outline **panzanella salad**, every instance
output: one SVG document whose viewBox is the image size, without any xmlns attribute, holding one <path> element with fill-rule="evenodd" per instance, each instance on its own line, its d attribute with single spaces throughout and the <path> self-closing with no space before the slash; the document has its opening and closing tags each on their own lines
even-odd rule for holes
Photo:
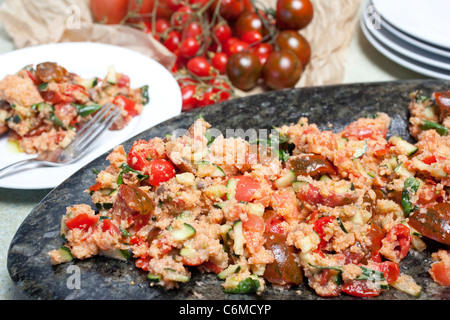
<svg viewBox="0 0 450 320">
<path fill-rule="evenodd" d="M 112 130 L 119 130 L 125 127 L 132 118 L 140 114 L 148 100 L 148 85 L 136 89 L 130 88 L 130 79 L 127 75 L 117 72 L 113 66 L 109 67 L 106 77 L 103 79 L 96 77 L 85 79 L 76 74 L 67 71 L 64 67 L 52 62 L 44 62 L 35 66 L 31 65 L 27 66 L 13 75 L 8 75 L 0 81 L 0 135 L 9 133 L 9 139 L 18 143 L 19 148 L 26 153 L 40 153 L 67 147 L 75 136 L 78 129 L 91 118 L 94 113 L 100 109 L 108 102 L 115 104 L 121 109 L 122 113 L 111 127 Z"/>
<path fill-rule="evenodd" d="M 450 223 L 448 196 L 450 161 L 449 119 L 448 114 L 450 92 L 434 93 L 432 97 L 424 97 L 419 91 L 411 94 L 411 130 L 418 143 L 411 143 L 398 136 L 387 137 L 391 120 L 386 113 L 378 113 L 352 122 L 340 132 L 323 131 L 303 117 L 297 123 L 276 128 L 267 139 L 253 140 L 214 134 L 210 124 L 200 117 L 182 134 L 170 134 L 162 138 L 135 141 L 129 151 L 118 145 L 107 157 L 110 164 L 100 171 L 89 189 L 93 205 L 81 204 L 69 207 L 61 220 L 61 235 L 65 244 L 49 253 L 53 265 L 100 255 L 129 261 L 148 273 L 149 284 L 172 289 L 189 281 L 194 270 L 216 273 L 225 293 L 262 293 L 268 284 L 294 289 L 301 284 L 308 286 L 323 298 L 344 295 L 375 297 L 391 287 L 418 297 L 422 289 L 413 277 L 400 269 L 403 259 L 414 250 L 424 251 L 428 241 L 441 243 L 443 248 L 432 254 L 432 262 L 425 270 L 436 283 L 445 286 L 450 285 L 450 256 L 446 246 L 450 244 Z"/>
</svg>

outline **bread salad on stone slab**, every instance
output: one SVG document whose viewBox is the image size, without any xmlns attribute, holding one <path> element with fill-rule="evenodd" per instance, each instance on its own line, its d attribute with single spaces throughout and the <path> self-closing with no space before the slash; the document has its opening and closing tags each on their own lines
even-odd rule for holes
<svg viewBox="0 0 450 320">
<path fill-rule="evenodd" d="M 20 70 L 15 74 L 8 75 L 0 81 L 0 135 L 9 134 L 10 141 L 16 142 L 20 150 L 26 153 L 32 154 L 45 152 L 67 147 L 81 127 L 100 109 L 108 102 L 115 104 L 122 110 L 121 114 L 110 129 L 119 130 L 125 127 L 132 118 L 139 115 L 148 101 L 148 85 L 136 89 L 130 88 L 130 79 L 127 75 L 117 72 L 113 66 L 108 68 L 106 77 L 102 79 L 97 77 L 86 79 L 68 71 L 64 67 L 52 62 L 43 62 L 34 66 L 30 65 Z"/>
<path fill-rule="evenodd" d="M 129 151 L 119 144 L 107 157 L 109 165 L 99 172 L 88 191 L 93 204 L 80 204 L 68 207 L 61 221 L 62 246 L 48 253 L 53 265 L 100 255 L 131 262 L 148 274 L 149 284 L 172 289 L 189 282 L 194 271 L 215 273 L 226 293 L 262 293 L 267 285 L 274 285 L 296 290 L 302 286 L 312 288 L 321 298 L 348 295 L 360 297 L 376 297 L 392 287 L 417 298 L 423 289 L 415 278 L 401 268 L 402 260 L 414 251 L 425 251 L 430 241 L 440 247 L 431 254 L 432 261 L 424 264 L 424 271 L 439 285 L 450 286 L 450 211 L 449 198 L 450 146 L 448 113 L 450 92 L 435 93 L 429 98 L 416 91 L 410 95 L 411 132 L 418 142 L 412 143 L 399 136 L 387 137 L 391 122 L 389 114 L 379 113 L 355 120 L 339 132 L 323 131 L 303 117 L 295 124 L 282 126 L 272 130 L 266 139 L 250 139 L 220 135 L 201 116 L 182 134 L 171 133 L 162 138 L 135 141 Z"/>
</svg>

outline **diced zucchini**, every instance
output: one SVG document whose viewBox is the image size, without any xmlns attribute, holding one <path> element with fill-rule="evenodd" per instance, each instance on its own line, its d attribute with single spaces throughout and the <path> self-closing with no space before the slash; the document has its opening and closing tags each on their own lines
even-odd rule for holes
<svg viewBox="0 0 450 320">
<path fill-rule="evenodd" d="M 409 156 L 411 156 L 418 151 L 418 147 L 412 144 L 398 136 L 397 136 L 390 138 L 390 142 L 397 146 L 402 150 Z"/>
<path fill-rule="evenodd" d="M 98 84 L 98 78 L 96 77 L 92 77 L 94 78 L 86 79 L 82 79 L 79 84 L 85 88 L 88 89 L 90 89 L 94 87 Z"/>
<path fill-rule="evenodd" d="M 223 280 L 227 278 L 229 276 L 240 271 L 241 268 L 239 264 L 235 264 L 229 266 L 217 275 L 219 279 Z"/>
<path fill-rule="evenodd" d="M 259 277 L 255 275 L 252 275 L 238 282 L 233 279 L 233 284 L 236 283 L 236 285 L 235 286 L 231 286 L 227 285 L 224 290 L 225 293 L 240 294 L 256 293 L 259 289 L 260 288 L 260 284 Z M 234 277 L 229 277 L 231 278 L 227 278 L 227 281 L 232 278 Z"/>
<path fill-rule="evenodd" d="M 184 223 L 181 227 L 174 229 L 171 230 L 171 234 L 174 239 L 180 241 L 186 240 L 187 239 L 195 235 L 196 231 L 192 226 L 186 223 Z"/>
<path fill-rule="evenodd" d="M 220 198 L 224 197 L 227 193 L 228 190 L 226 186 L 221 184 L 213 184 L 215 185 L 208 186 L 207 189 L 211 194 L 219 198 Z"/>
<path fill-rule="evenodd" d="M 325 174 L 321 176 L 319 180 L 320 181 L 327 182 L 325 181 L 329 181 L 332 179 L 327 175 Z"/>
<path fill-rule="evenodd" d="M 428 105 L 424 110 L 424 114 L 427 119 L 435 119 L 437 118 L 439 113 L 438 114 L 437 106 L 435 105 Z"/>
<path fill-rule="evenodd" d="M 365 210 L 359 210 L 353 216 L 351 220 L 351 222 L 357 225 L 364 225 L 369 221 L 372 216 L 372 215 L 369 211 Z"/>
<path fill-rule="evenodd" d="M 346 145 L 349 140 L 347 138 L 343 137 L 341 137 L 338 141 L 338 142 L 337 146 L 338 150 L 342 150 Z"/>
<path fill-rule="evenodd" d="M 186 173 L 177 174 L 176 177 L 177 182 L 185 186 L 191 186 L 195 185 L 195 177 L 192 173 L 188 172 L 184 172 Z"/>
<path fill-rule="evenodd" d="M 394 170 L 394 172 L 401 176 L 408 177 L 410 177 L 414 175 L 414 173 L 410 171 L 405 167 L 403 163 L 400 163 Z"/>
<path fill-rule="evenodd" d="M 224 242 L 225 243 L 229 238 L 229 231 L 232 230 L 232 226 L 227 224 L 223 224 L 225 225 L 221 225 L 220 228 L 219 228 L 222 239 Z"/>
<path fill-rule="evenodd" d="M 394 156 L 392 157 L 388 160 L 388 166 L 389 166 L 391 170 L 393 170 L 398 166 L 398 162 L 397 157 Z"/>
<path fill-rule="evenodd" d="M 411 196 L 416 193 L 418 189 L 420 186 L 420 180 L 417 179 L 413 177 L 410 177 L 404 181 L 404 188 L 401 197 L 401 203 L 405 217 L 408 217 L 410 213 L 413 209 L 413 206 L 410 200 Z"/>
<path fill-rule="evenodd" d="M 187 258 L 193 258 L 197 257 L 198 253 L 195 249 L 187 247 L 183 247 L 180 251 L 180 255 Z"/>
<path fill-rule="evenodd" d="M 114 66 L 109 66 L 106 78 L 107 82 L 111 84 L 116 84 L 117 82 L 117 75 Z"/>
<path fill-rule="evenodd" d="M 106 250 L 102 250 L 100 251 L 100 255 L 110 258 L 111 258 L 123 261 L 127 261 L 130 259 L 131 255 L 130 251 L 126 250 L 111 248 L 113 249 Z"/>
<path fill-rule="evenodd" d="M 360 158 L 361 157 L 366 153 L 368 146 L 366 139 L 361 142 L 362 145 L 356 149 L 353 155 L 353 158 L 356 159 Z"/>
<path fill-rule="evenodd" d="M 169 268 L 166 268 L 164 269 L 169 272 L 166 274 L 166 278 L 172 281 L 181 282 L 188 282 L 190 279 L 190 277 L 185 275 L 179 274 L 176 270 Z"/>
<path fill-rule="evenodd" d="M 237 180 L 232 178 L 233 179 L 229 179 L 226 186 L 227 188 L 227 199 L 230 200 L 235 199 L 236 189 L 237 184 Z"/>
<path fill-rule="evenodd" d="M 422 126 L 421 124 L 421 129 L 424 130 L 429 130 L 433 129 L 441 135 L 444 136 L 448 135 L 448 129 L 444 126 L 438 123 L 426 120 L 424 120 Z"/>
<path fill-rule="evenodd" d="M 70 251 L 70 249 L 65 246 L 61 246 L 59 249 L 59 252 L 61 257 L 61 261 L 62 263 L 69 262 L 73 260 L 73 257 Z"/>
<path fill-rule="evenodd" d="M 275 181 L 275 185 L 278 189 L 289 186 L 297 179 L 295 172 L 291 170 L 290 169 L 287 173 L 280 178 Z"/>
<path fill-rule="evenodd" d="M 201 161 L 197 163 L 197 171 L 196 173 L 198 177 L 224 177 L 226 176 L 223 170 L 218 166 L 216 164 L 210 163 L 206 161 Z"/>
<path fill-rule="evenodd" d="M 250 213 L 254 214 L 258 216 L 263 216 L 265 209 L 265 208 L 262 204 L 258 203 L 250 203 L 250 202 L 246 204 L 249 209 Z"/>
<path fill-rule="evenodd" d="M 309 182 L 305 181 L 294 181 L 292 184 L 292 185 L 294 192 L 299 192 L 302 187 L 309 184 Z"/>
<path fill-rule="evenodd" d="M 236 222 L 235 223 L 233 227 L 234 238 L 234 242 L 233 247 L 235 255 L 242 255 L 244 252 L 244 237 L 243 232 L 242 221 L 240 220 Z"/>
<path fill-rule="evenodd" d="M 405 274 L 401 274 L 397 280 L 389 284 L 393 287 L 412 296 L 417 297 L 419 297 L 422 290 L 421 286 L 417 284 L 411 276 Z"/>
<path fill-rule="evenodd" d="M 157 274 L 152 274 L 150 272 L 147 276 L 147 279 L 152 282 L 159 282 L 161 279 L 161 275 Z"/>
</svg>

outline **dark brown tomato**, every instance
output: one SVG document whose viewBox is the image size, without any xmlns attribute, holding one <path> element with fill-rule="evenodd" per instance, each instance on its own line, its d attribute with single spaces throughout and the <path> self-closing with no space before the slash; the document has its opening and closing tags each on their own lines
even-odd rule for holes
<svg viewBox="0 0 450 320">
<path fill-rule="evenodd" d="M 235 36 L 241 39 L 244 34 L 249 31 L 257 31 L 262 35 L 266 35 L 267 31 L 257 13 L 253 12 L 244 12 L 237 20 L 234 28 Z"/>
<path fill-rule="evenodd" d="M 450 91 L 445 91 L 447 92 L 437 92 L 433 93 L 433 97 L 435 98 L 436 103 L 438 106 L 440 110 L 440 119 L 441 121 L 450 114 Z"/>
<path fill-rule="evenodd" d="M 292 30 L 285 30 L 280 32 L 276 39 L 277 45 L 278 43 L 279 48 L 288 50 L 292 50 L 297 56 L 304 66 L 309 62 L 311 54 L 311 48 L 308 40 L 296 31 Z"/>
<path fill-rule="evenodd" d="M 42 82 L 47 83 L 51 81 L 60 82 L 64 80 L 68 75 L 68 74 L 67 70 L 63 67 L 53 62 L 43 62 L 45 63 L 41 63 L 36 66 L 36 77 Z"/>
<path fill-rule="evenodd" d="M 120 214 L 126 213 L 131 214 L 136 214 L 152 216 L 154 211 L 154 206 L 153 202 L 149 196 L 142 190 L 138 187 L 121 184 L 118 191 L 117 198 L 113 211 L 117 213 L 118 209 L 120 212 Z"/>
<path fill-rule="evenodd" d="M 450 245 L 450 203 L 438 203 L 426 209 L 428 210 L 424 214 L 419 210 L 414 211 L 409 218 L 409 225 L 415 229 L 421 234 L 429 238 L 441 243 L 445 244 Z"/>
<path fill-rule="evenodd" d="M 312 4 L 309 0 L 278 0 L 276 6 L 276 19 L 278 27 L 283 30 L 288 29 L 299 30 L 307 26 L 311 21 L 313 17 L 314 11 Z"/>
<path fill-rule="evenodd" d="M 295 260 L 295 255 L 293 247 L 286 245 L 286 235 L 278 233 L 266 233 L 265 235 L 266 239 L 265 248 L 274 254 L 275 260 L 272 264 L 267 264 L 263 277 L 272 283 L 282 285 L 292 285 L 290 284 L 299 285 L 303 281 L 303 274 L 301 268 Z"/>
<path fill-rule="evenodd" d="M 233 54 L 229 57 L 226 68 L 226 73 L 232 84 L 237 88 L 246 91 L 253 89 L 256 86 L 257 82 L 261 75 L 262 68 L 258 57 L 254 54 L 248 51 L 242 51 Z"/>
<path fill-rule="evenodd" d="M 331 162 L 327 160 L 327 158 L 321 155 L 309 154 L 302 154 L 300 155 L 292 156 L 286 163 L 287 168 L 294 171 L 296 175 L 300 175 L 307 176 L 317 177 L 321 176 L 325 174 L 332 175 L 336 173 L 334 168 Z"/>
<path fill-rule="evenodd" d="M 282 50 L 278 51 L 274 51 L 269 55 L 263 68 L 263 78 L 266 85 L 273 90 L 288 88 L 293 88 L 300 78 L 303 70 L 303 67 L 301 62 L 295 54 L 289 50 Z"/>
</svg>

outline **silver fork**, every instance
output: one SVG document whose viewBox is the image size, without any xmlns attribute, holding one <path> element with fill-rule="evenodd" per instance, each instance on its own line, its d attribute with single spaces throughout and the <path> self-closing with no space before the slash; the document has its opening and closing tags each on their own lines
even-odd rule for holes
<svg viewBox="0 0 450 320">
<path fill-rule="evenodd" d="M 95 114 L 82 128 L 76 135 L 67 148 L 44 152 L 34 157 L 19 161 L 0 169 L 0 178 L 6 175 L 12 171 L 27 164 L 34 163 L 35 165 L 56 167 L 72 163 L 80 159 L 87 151 L 91 143 L 113 124 L 121 112 L 116 106 L 110 103 L 106 103 L 100 111 Z"/>
</svg>

